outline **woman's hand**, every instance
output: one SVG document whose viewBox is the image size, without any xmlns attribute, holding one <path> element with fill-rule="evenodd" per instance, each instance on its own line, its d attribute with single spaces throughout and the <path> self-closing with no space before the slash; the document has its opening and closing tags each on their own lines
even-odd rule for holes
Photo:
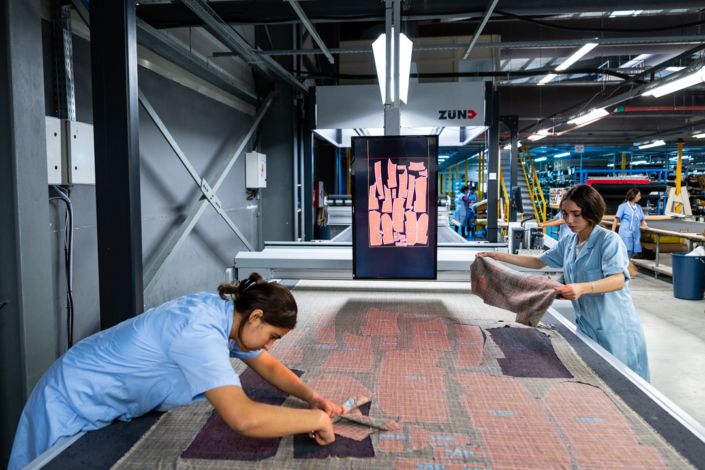
<svg viewBox="0 0 705 470">
<path fill-rule="evenodd" d="M 310 406 L 321 410 L 325 412 L 331 418 L 342 414 L 344 410 L 342 406 L 334 403 L 331 401 L 326 399 L 315 393 L 313 397 L 309 402 Z"/>
<path fill-rule="evenodd" d="M 335 436 L 332 423 L 330 416 L 324 412 L 322 412 L 321 415 L 320 425 L 313 431 L 309 432 L 309 437 L 314 438 L 319 445 L 327 445 L 333 443 L 335 440 Z"/>
<path fill-rule="evenodd" d="M 482 252 L 476 253 L 476 255 L 474 256 L 481 257 L 485 257 L 497 260 L 500 260 L 502 253 L 494 251 L 485 251 L 487 252 Z"/>
<path fill-rule="evenodd" d="M 568 284 L 561 287 L 554 288 L 560 294 L 562 298 L 569 300 L 576 300 L 580 298 L 585 292 L 584 288 L 584 284 Z"/>
</svg>

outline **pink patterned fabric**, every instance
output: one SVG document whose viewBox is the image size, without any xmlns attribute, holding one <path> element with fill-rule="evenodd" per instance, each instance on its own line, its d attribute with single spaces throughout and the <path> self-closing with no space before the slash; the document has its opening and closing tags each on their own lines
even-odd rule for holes
<svg viewBox="0 0 705 470">
<path fill-rule="evenodd" d="M 472 293 L 482 298 L 486 304 L 512 311 L 517 314 L 515 321 L 526 325 L 535 326 L 552 303 L 557 295 L 555 288 L 563 286 L 562 284 L 540 275 L 530 275 L 516 271 L 491 258 L 483 257 L 477 257 L 471 266 L 471 289 Z"/>
</svg>

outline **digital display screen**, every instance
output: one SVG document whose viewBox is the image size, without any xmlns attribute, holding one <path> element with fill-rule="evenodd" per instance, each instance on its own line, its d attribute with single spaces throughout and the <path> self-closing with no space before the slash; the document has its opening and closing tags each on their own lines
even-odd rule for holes
<svg viewBox="0 0 705 470">
<path fill-rule="evenodd" d="M 437 163 L 438 136 L 387 136 L 383 137 L 357 137 L 352 139 L 353 153 L 353 275 L 354 279 L 436 279 L 437 206 Z"/>
</svg>

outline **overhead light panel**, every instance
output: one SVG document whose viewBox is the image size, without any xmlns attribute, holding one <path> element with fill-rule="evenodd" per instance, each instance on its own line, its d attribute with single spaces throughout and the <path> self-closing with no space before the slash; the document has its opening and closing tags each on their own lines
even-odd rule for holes
<svg viewBox="0 0 705 470">
<path fill-rule="evenodd" d="M 532 134 L 527 138 L 531 141 L 537 141 L 542 139 L 548 136 L 550 132 L 550 129 L 546 128 L 547 129 L 542 129 L 533 134 Z"/>
<path fill-rule="evenodd" d="M 597 43 L 586 43 L 565 61 L 554 69 L 560 71 L 568 69 L 572 65 L 593 49 L 599 44 Z"/>
<path fill-rule="evenodd" d="M 619 11 L 612 11 L 609 16 L 611 18 L 629 16 L 638 16 L 641 12 L 642 14 L 643 10 L 621 10 Z"/>
<path fill-rule="evenodd" d="M 652 54 L 644 53 L 646 54 L 641 54 L 634 58 L 619 66 L 618 68 L 622 69 L 627 68 L 631 68 L 643 63 L 645 60 L 652 56 Z"/>
<path fill-rule="evenodd" d="M 705 132 L 701 133 L 695 134 L 692 136 L 695 138 L 701 139 L 705 138 Z"/>
<path fill-rule="evenodd" d="M 583 115 L 579 116 L 568 121 L 568 124 L 572 124 L 581 125 L 609 115 L 609 112 L 604 109 L 606 108 L 596 108 Z"/>
<path fill-rule="evenodd" d="M 561 153 L 556 154 L 552 157 L 557 158 L 561 158 L 566 157 L 571 155 L 571 153 L 569 152 L 563 152 Z"/>
<path fill-rule="evenodd" d="M 540 158 L 536 158 L 535 157 L 534 162 L 539 163 L 537 162 L 542 162 L 547 160 L 547 157 L 538 157 Z"/>
<path fill-rule="evenodd" d="M 399 33 L 399 69 L 398 73 L 399 79 L 399 99 L 405 103 L 407 102 L 413 43 L 405 34 Z M 383 103 L 386 103 L 386 34 L 382 34 L 372 44 L 376 70 Z M 394 83 L 393 79 L 394 73 L 392 69 L 392 74 L 391 91 L 392 95 L 390 101 L 394 101 Z M 394 49 L 394 32 L 392 29 L 392 45 L 391 49 L 393 55 Z"/>
<path fill-rule="evenodd" d="M 507 144 L 503 147 L 503 150 L 511 150 L 511 142 Z M 520 141 L 517 141 L 517 148 L 520 148 L 522 144 L 521 143 Z"/>
<path fill-rule="evenodd" d="M 658 140 L 645 144 L 640 145 L 639 144 L 638 149 L 645 149 L 652 148 L 665 145 L 667 143 L 663 140 Z"/>
<path fill-rule="evenodd" d="M 538 86 L 544 85 L 552 80 L 557 77 L 557 74 L 556 74 L 550 73 L 552 74 L 548 74 L 541 79 L 537 84 Z"/>
<path fill-rule="evenodd" d="M 699 69 L 699 70 L 651 89 L 642 94 L 642 96 L 647 96 L 660 97 L 674 92 L 686 88 L 705 82 L 705 65 Z"/>
</svg>

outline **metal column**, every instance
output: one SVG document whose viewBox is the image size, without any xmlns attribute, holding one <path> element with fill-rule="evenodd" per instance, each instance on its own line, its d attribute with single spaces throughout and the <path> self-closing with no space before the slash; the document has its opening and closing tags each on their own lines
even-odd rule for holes
<svg viewBox="0 0 705 470">
<path fill-rule="evenodd" d="M 100 299 L 101 328 L 105 329 L 143 311 L 143 266 L 142 262 L 138 111 L 136 20 L 134 0 L 115 0 L 110 2 L 96 1 L 90 3 L 92 79 L 96 185 L 96 198 Z"/>
<path fill-rule="evenodd" d="M 509 128 L 510 136 L 510 140 L 509 140 L 511 147 L 509 151 L 510 165 L 509 183 L 507 189 L 509 192 L 518 185 L 519 164 L 518 151 L 518 116 L 513 115 L 511 116 L 501 116 L 500 121 Z M 517 221 L 517 211 L 513 204 L 510 204 L 510 221 Z M 508 182 L 505 174 L 505 184 Z"/>
<path fill-rule="evenodd" d="M 492 82 L 485 82 L 485 107 L 486 111 L 485 124 L 489 128 L 488 132 L 487 191 L 486 197 L 488 202 L 487 211 L 487 240 L 495 243 L 498 239 L 498 215 L 499 186 L 498 182 L 499 162 L 499 105 L 498 94 Z"/>
<path fill-rule="evenodd" d="M 0 467 L 6 467 L 18 419 L 27 396 L 41 375 L 56 357 L 58 350 L 52 293 L 51 253 L 45 136 L 45 112 L 42 52 L 41 5 L 40 0 L 7 0 L 0 3 L 0 110 L 0 184 L 0 417 Z"/>
<path fill-rule="evenodd" d="M 314 232 L 314 217 L 315 211 L 313 207 L 313 185 L 314 167 L 313 146 L 314 140 L 313 133 L 313 129 L 315 125 L 315 93 L 311 92 L 306 95 L 303 102 L 305 109 L 303 120 L 302 145 L 302 155 L 301 153 L 302 164 L 301 181 L 303 194 L 302 197 L 302 218 L 304 225 L 303 235 L 305 241 L 312 241 Z"/>
</svg>

